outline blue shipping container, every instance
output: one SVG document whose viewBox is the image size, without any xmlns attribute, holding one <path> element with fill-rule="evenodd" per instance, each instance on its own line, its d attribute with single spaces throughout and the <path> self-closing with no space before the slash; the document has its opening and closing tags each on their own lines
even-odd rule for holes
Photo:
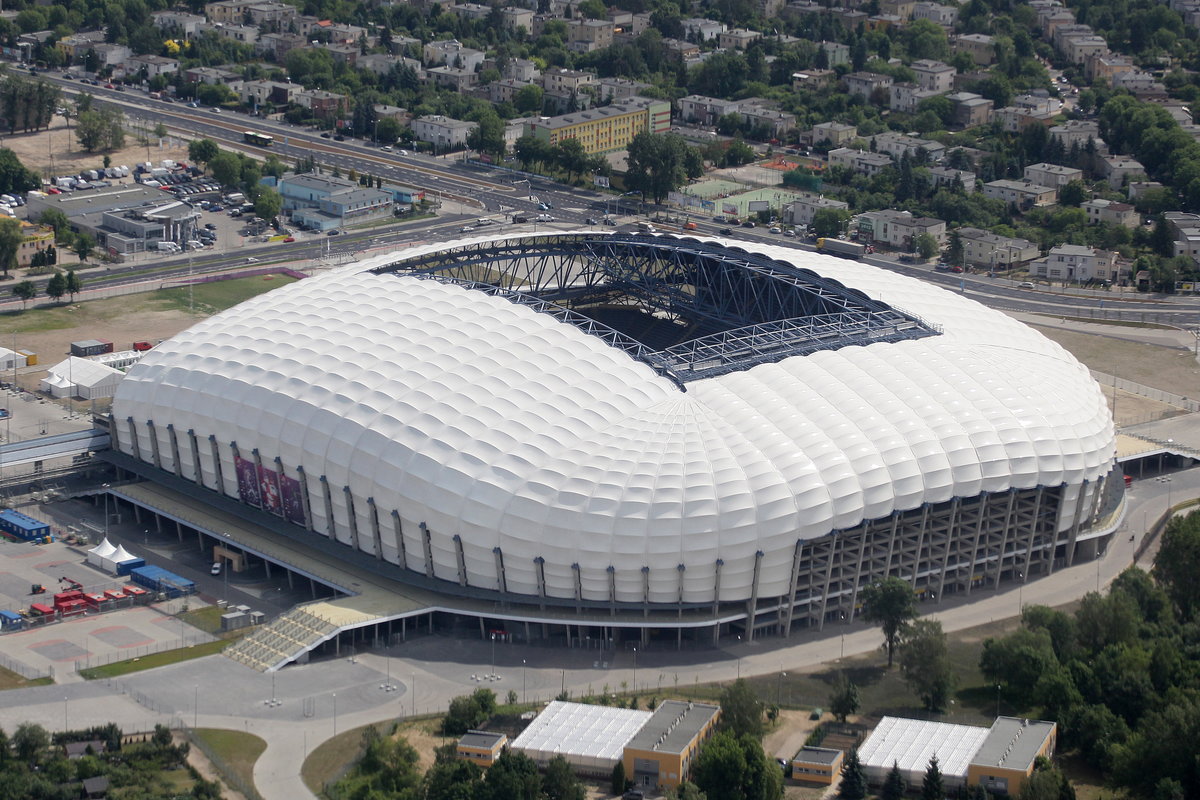
<svg viewBox="0 0 1200 800">
<path fill-rule="evenodd" d="M 33 518 L 11 509 L 0 510 L 0 531 L 23 541 L 30 541 L 50 537 L 50 528 L 49 524 Z"/>
<path fill-rule="evenodd" d="M 131 570 L 137 568 L 144 566 L 146 563 L 144 559 L 140 558 L 136 558 L 129 561 L 123 562 L 117 565 L 117 575 L 126 575 L 130 574 Z"/>
<path fill-rule="evenodd" d="M 23 628 L 25 623 L 24 619 L 19 613 L 7 610 L 0 610 L 0 627 L 10 630 L 19 629 Z"/>
<path fill-rule="evenodd" d="M 130 569 L 129 576 L 133 582 L 150 590 L 164 593 L 169 597 L 176 597 L 195 592 L 194 582 L 155 565 L 147 565 Z"/>
</svg>

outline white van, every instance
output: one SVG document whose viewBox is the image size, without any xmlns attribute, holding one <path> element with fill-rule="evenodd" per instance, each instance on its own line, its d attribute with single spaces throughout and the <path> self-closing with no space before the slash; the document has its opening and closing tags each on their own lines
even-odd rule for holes
<svg viewBox="0 0 1200 800">
<path fill-rule="evenodd" d="M 181 246 L 177 243 L 170 241 L 161 241 L 156 243 L 156 246 L 159 252 L 176 253 L 181 252 Z"/>
</svg>

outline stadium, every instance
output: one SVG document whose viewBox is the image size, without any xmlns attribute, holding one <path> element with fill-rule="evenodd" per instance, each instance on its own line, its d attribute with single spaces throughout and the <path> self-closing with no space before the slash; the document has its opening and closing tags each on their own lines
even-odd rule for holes
<svg viewBox="0 0 1200 800">
<path fill-rule="evenodd" d="M 927 600 L 991 589 L 1101 555 L 1121 506 L 1123 482 L 1114 470 L 1114 429 L 1103 394 L 1084 366 L 1040 333 L 963 295 L 861 263 L 769 244 L 651 234 L 579 232 L 484 237 L 425 245 L 365 260 L 270 292 L 194 326 L 150 352 L 120 384 L 109 423 L 118 467 L 211 504 L 319 553 L 321 561 L 369 569 L 440 613 L 505 622 L 603 626 L 622 635 L 710 642 L 725 636 L 777 635 L 855 616 L 860 589 L 883 575 L 899 576 Z"/>
</svg>

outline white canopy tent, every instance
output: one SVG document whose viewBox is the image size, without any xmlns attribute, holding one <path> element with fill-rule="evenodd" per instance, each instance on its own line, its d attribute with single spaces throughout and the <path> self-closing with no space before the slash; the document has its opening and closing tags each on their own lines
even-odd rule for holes
<svg viewBox="0 0 1200 800">
<path fill-rule="evenodd" d="M 106 536 L 100 544 L 88 551 L 87 558 L 87 563 L 102 569 L 106 568 L 105 564 L 117 550 L 118 548 L 112 545 Z"/>
<path fill-rule="evenodd" d="M 40 382 L 40 389 L 57 398 L 68 397 L 80 397 L 84 399 L 111 397 L 125 374 L 118 370 L 90 360 L 72 356 L 49 369 L 47 377 Z"/>
</svg>

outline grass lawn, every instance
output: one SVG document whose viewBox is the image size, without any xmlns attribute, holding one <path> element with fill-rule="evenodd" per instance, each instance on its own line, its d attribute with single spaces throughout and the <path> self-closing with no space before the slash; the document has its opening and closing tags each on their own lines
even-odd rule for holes
<svg viewBox="0 0 1200 800">
<path fill-rule="evenodd" d="M 193 645 L 96 667 L 80 670 L 80 675 L 85 679 L 110 678 L 219 653 L 234 640 L 227 639 Z"/>
<path fill-rule="evenodd" d="M 194 609 L 181 613 L 177 616 L 192 626 L 206 633 L 218 636 L 221 632 L 221 617 L 228 610 L 215 605 Z"/>
<path fill-rule="evenodd" d="M 88 301 L 0 314 L 5 333 L 28 333 L 65 329 L 97 322 L 105 322 L 132 315 L 162 311 L 189 311 L 189 289 L 183 287 Z M 207 316 L 231 307 L 249 298 L 294 281 L 290 276 L 276 275 L 246 277 L 197 285 L 193 287 L 195 317 Z"/>
<path fill-rule="evenodd" d="M 326 785 L 340 777 L 360 755 L 363 732 L 368 725 L 344 731 L 320 744 L 305 759 L 301 768 L 301 776 L 305 784 L 314 794 L 321 796 Z M 385 733 L 391 725 L 385 722 L 373 724 L 381 733 Z"/>
<path fill-rule="evenodd" d="M 196 737 L 201 740 L 211 753 L 216 756 L 225 767 L 232 771 L 245 787 L 254 787 L 253 772 L 255 763 L 266 748 L 267 744 L 261 737 L 238 731 L 221 729 L 201 728 L 193 731 Z"/>
<path fill-rule="evenodd" d="M 0 668 L 0 691 L 11 689 L 25 688 L 35 686 L 52 685 L 54 681 L 50 678 L 27 679 L 17 673 L 4 668 Z"/>
</svg>

